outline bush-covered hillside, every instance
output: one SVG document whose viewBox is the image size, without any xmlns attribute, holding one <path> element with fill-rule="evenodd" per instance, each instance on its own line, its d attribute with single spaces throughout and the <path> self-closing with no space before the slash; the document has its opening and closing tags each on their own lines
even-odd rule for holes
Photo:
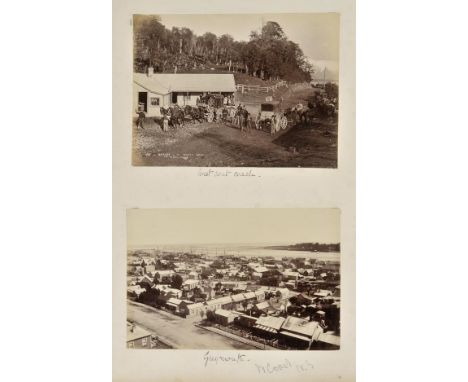
<svg viewBox="0 0 468 382">
<path fill-rule="evenodd" d="M 278 23 L 269 21 L 263 27 L 260 33 L 252 31 L 249 41 L 236 41 L 228 33 L 220 36 L 208 32 L 200 36 L 195 35 L 189 28 L 182 27 L 169 29 L 164 26 L 158 16 L 140 15 L 134 15 L 134 70 L 138 72 L 144 72 L 148 66 L 153 66 L 156 72 L 206 72 L 227 71 L 237 73 L 241 73 L 264 80 L 277 80 L 282 79 L 293 82 L 309 81 L 312 68 L 298 45 L 288 39 L 281 27 Z"/>
</svg>

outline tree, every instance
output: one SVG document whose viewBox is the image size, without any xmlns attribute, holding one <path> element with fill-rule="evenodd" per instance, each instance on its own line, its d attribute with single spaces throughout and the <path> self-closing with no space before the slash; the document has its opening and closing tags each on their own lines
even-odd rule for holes
<svg viewBox="0 0 468 382">
<path fill-rule="evenodd" d="M 182 277 L 180 275 L 176 274 L 172 277 L 171 286 L 172 288 L 179 289 L 181 288 L 183 281 Z"/>
<path fill-rule="evenodd" d="M 209 279 L 207 278 L 213 274 L 213 272 L 209 269 L 203 269 L 201 273 L 201 278 L 204 279 Z"/>
<path fill-rule="evenodd" d="M 185 27 L 173 27 L 169 29 L 162 24 L 159 16 L 134 15 L 134 67 L 136 71 L 144 72 L 149 65 L 153 66 L 156 72 L 163 72 L 168 69 L 180 68 L 186 70 L 202 67 L 209 67 L 215 64 L 224 63 L 229 71 L 242 71 L 253 76 L 264 78 L 281 78 L 294 82 L 309 81 L 312 68 L 298 44 L 289 40 L 280 25 L 273 21 L 267 21 L 260 32 L 252 31 L 248 42 L 235 40 L 230 34 L 224 34 L 219 37 L 209 31 L 201 36 L 195 35 L 193 31 Z"/>
<path fill-rule="evenodd" d="M 331 99 L 338 98 L 338 85 L 337 85 L 333 83 L 329 82 L 325 84 L 325 91 L 327 95 L 327 97 Z"/>
<path fill-rule="evenodd" d="M 139 295 L 138 300 L 139 302 L 150 305 L 155 305 L 159 296 L 160 296 L 160 291 L 157 289 L 149 288 L 144 292 Z"/>
<path fill-rule="evenodd" d="M 261 32 L 262 38 L 269 39 L 286 39 L 285 33 L 284 32 L 280 25 L 276 22 L 272 21 L 268 21 L 263 27 Z"/>
</svg>

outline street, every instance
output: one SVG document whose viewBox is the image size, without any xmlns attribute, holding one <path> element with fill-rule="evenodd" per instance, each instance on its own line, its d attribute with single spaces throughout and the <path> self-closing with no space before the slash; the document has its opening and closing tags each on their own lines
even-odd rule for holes
<svg viewBox="0 0 468 382">
<path fill-rule="evenodd" d="M 194 326 L 191 319 L 185 319 L 157 309 L 138 303 L 128 300 L 127 305 L 127 319 L 145 328 L 153 333 L 169 340 L 178 348 L 185 349 L 206 349 L 229 350 L 237 350 L 241 349 L 250 350 L 255 348 L 239 342 Z"/>
</svg>

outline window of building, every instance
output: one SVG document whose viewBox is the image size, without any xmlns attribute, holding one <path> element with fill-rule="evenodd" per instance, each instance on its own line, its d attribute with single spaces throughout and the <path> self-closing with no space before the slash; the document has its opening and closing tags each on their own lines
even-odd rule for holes
<svg viewBox="0 0 468 382">
<path fill-rule="evenodd" d="M 191 99 L 191 95 L 188 93 L 187 92 L 184 96 L 184 100 L 186 101 L 190 101 Z"/>
<path fill-rule="evenodd" d="M 145 337 L 146 338 L 142 338 L 142 345 L 145 346 L 147 345 L 147 338 Z"/>
<path fill-rule="evenodd" d="M 160 98 L 158 97 L 151 97 L 150 100 L 151 106 L 159 106 L 160 104 Z"/>
<path fill-rule="evenodd" d="M 132 341 L 130 342 L 128 342 L 128 347 L 130 348 L 134 348 L 134 342 Z"/>
</svg>

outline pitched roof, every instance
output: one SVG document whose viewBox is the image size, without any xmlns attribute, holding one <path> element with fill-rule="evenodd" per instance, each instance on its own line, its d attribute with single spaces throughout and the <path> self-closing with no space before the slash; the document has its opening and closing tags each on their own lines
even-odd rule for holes
<svg viewBox="0 0 468 382">
<path fill-rule="evenodd" d="M 188 279 L 182 283 L 185 285 L 186 284 L 192 284 L 199 283 L 200 281 L 196 279 Z"/>
<path fill-rule="evenodd" d="M 134 83 L 140 86 L 153 93 L 160 94 L 164 95 L 170 92 L 168 88 L 163 84 L 158 81 L 154 76 L 154 75 L 150 77 L 146 74 L 142 73 L 134 73 Z"/>
<path fill-rule="evenodd" d="M 336 334 L 326 333 L 321 333 L 318 337 L 318 341 L 330 344 L 337 346 L 340 346 L 340 336 L 334 335 Z"/>
<path fill-rule="evenodd" d="M 127 287 L 127 291 L 130 292 L 141 293 L 146 291 L 146 289 L 141 287 L 140 285 L 132 285 L 134 286 L 129 286 Z"/>
<path fill-rule="evenodd" d="M 227 296 L 223 297 L 221 297 L 216 299 L 210 300 L 206 302 L 208 306 L 209 305 L 212 305 L 223 304 L 232 302 L 231 297 Z"/>
<path fill-rule="evenodd" d="M 162 276 L 164 275 L 168 275 L 176 273 L 172 270 L 156 270 L 153 272 L 155 272 Z"/>
<path fill-rule="evenodd" d="M 328 290 L 321 290 L 318 292 L 314 293 L 314 296 L 323 297 L 331 296 L 332 294 L 332 292 Z"/>
<path fill-rule="evenodd" d="M 152 92 L 160 94 L 167 94 L 171 92 L 235 92 L 236 88 L 233 74 L 185 74 L 163 73 L 155 73 L 151 76 L 141 73 L 134 73 L 134 82 Z"/>
<path fill-rule="evenodd" d="M 236 294 L 231 296 L 233 301 L 238 302 L 243 301 L 245 299 L 244 295 L 240 293 L 241 294 Z"/>
<path fill-rule="evenodd" d="M 176 298 L 169 298 L 167 302 L 168 303 L 176 305 L 180 305 L 182 302 L 183 301 Z"/>
<path fill-rule="evenodd" d="M 270 307 L 270 305 L 268 301 L 264 301 L 264 302 L 259 303 L 255 305 L 258 309 L 262 310 L 266 309 Z"/>
<path fill-rule="evenodd" d="M 151 335 L 151 333 L 140 327 L 127 322 L 127 342 L 136 340 L 142 338 L 147 337 Z M 132 328 L 133 325 L 133 330 Z"/>
<path fill-rule="evenodd" d="M 233 316 L 232 312 L 227 310 L 221 309 L 216 309 L 215 314 L 218 315 L 229 318 L 229 317 Z"/>
<path fill-rule="evenodd" d="M 285 330 L 293 332 L 302 335 L 304 335 L 311 338 L 318 335 L 324 330 L 319 326 L 318 322 L 314 322 L 310 321 L 297 317 L 292 316 L 288 316 L 282 327 L 282 331 Z"/>
<path fill-rule="evenodd" d="M 259 317 L 256 323 L 256 327 L 258 326 L 259 330 L 260 329 L 266 330 L 263 328 L 272 329 L 275 331 L 279 331 L 285 320 L 283 317 L 265 316 L 267 317 Z"/>
</svg>

